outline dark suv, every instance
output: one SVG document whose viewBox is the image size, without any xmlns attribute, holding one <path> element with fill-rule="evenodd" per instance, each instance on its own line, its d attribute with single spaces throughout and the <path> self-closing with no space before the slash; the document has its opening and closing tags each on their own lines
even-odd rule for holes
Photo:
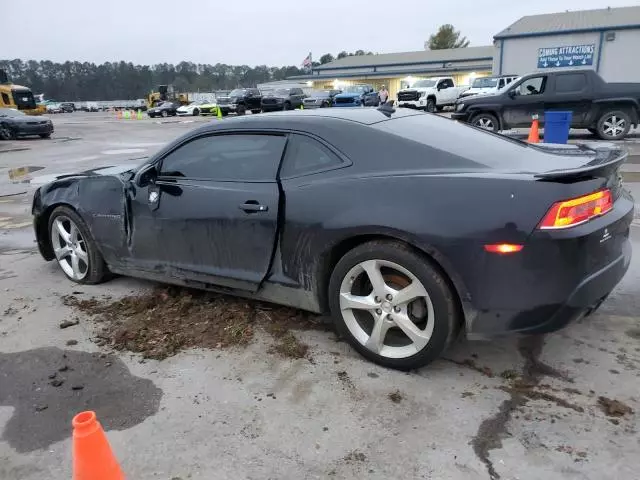
<svg viewBox="0 0 640 480">
<path fill-rule="evenodd" d="M 288 110 L 300 108 L 306 95 L 301 88 L 282 88 L 267 92 L 263 95 L 262 102 L 262 112 L 280 110 Z"/>
<path fill-rule="evenodd" d="M 262 93 L 256 88 L 239 88 L 241 89 L 236 89 L 230 92 L 229 97 L 229 103 L 223 107 L 229 111 L 237 113 L 239 115 L 244 115 L 248 109 L 255 114 L 261 112 L 261 108 Z"/>
<path fill-rule="evenodd" d="M 62 102 L 60 105 L 61 111 L 67 113 L 71 113 L 75 111 L 76 109 L 75 104 L 71 102 Z"/>
</svg>

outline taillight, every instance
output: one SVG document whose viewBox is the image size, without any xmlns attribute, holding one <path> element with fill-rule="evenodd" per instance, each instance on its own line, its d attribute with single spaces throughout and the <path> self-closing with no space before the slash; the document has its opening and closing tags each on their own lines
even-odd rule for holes
<svg viewBox="0 0 640 480">
<path fill-rule="evenodd" d="M 610 211 L 613 207 L 613 201 L 611 192 L 608 188 L 591 194 L 553 204 L 539 225 L 539 229 L 560 229 L 572 227 L 581 224 Z"/>
</svg>

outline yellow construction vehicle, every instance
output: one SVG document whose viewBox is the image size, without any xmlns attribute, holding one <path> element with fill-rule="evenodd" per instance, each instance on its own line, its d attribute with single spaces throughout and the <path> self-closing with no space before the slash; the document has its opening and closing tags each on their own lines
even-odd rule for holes
<svg viewBox="0 0 640 480">
<path fill-rule="evenodd" d="M 147 108 L 155 108 L 160 102 L 169 101 L 178 102 L 183 105 L 187 105 L 189 102 L 188 94 L 184 93 L 176 93 L 174 89 L 173 85 L 158 85 L 158 91 L 151 91 L 147 97 Z"/>
<path fill-rule="evenodd" d="M 12 84 L 9 80 L 5 71 L 0 70 L 0 108 L 13 108 L 21 111 L 29 115 L 40 115 L 46 112 L 46 107 L 37 104 L 32 92 L 28 87 Z"/>
</svg>

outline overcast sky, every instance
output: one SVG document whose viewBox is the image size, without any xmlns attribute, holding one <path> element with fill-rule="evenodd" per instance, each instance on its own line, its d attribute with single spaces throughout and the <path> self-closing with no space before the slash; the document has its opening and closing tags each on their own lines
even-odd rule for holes
<svg viewBox="0 0 640 480">
<path fill-rule="evenodd" d="M 376 0 L 322 0 L 312 3 L 299 0 L 114 0 L 106 1 L 84 0 L 33 0 L 29 2 L 1 0 L 3 13 L 2 32 L 4 38 L 0 59 L 15 58 L 60 61 L 73 60 L 97 62 L 125 60 L 141 64 L 191 62 L 212 64 L 219 63 L 257 65 L 300 65 L 309 51 L 317 61 L 322 54 L 361 49 L 378 53 L 420 50 L 428 37 L 440 24 L 451 23 L 476 46 L 492 44 L 492 36 L 523 16 L 561 11 L 634 5 L 638 0 L 538 0 L 534 1 L 490 0 L 398 1 Z"/>
</svg>

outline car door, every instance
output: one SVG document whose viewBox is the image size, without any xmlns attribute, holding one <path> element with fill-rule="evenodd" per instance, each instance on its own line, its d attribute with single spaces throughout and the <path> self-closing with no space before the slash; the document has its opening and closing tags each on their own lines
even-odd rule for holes
<svg viewBox="0 0 640 480">
<path fill-rule="evenodd" d="M 298 107 L 301 105 L 303 100 L 305 96 L 303 91 L 299 88 L 294 88 L 291 90 L 292 96 L 292 104 Z"/>
<path fill-rule="evenodd" d="M 261 95 L 259 90 L 257 89 L 251 89 L 249 90 L 250 94 L 250 108 L 253 110 L 260 109 L 261 107 Z"/>
<path fill-rule="evenodd" d="M 577 127 L 583 125 L 590 110 L 591 103 L 588 97 L 589 90 L 587 76 L 584 72 L 567 72 L 565 73 L 557 73 L 553 79 L 553 89 L 547 97 L 544 105 L 545 111 L 572 111 L 572 126 Z"/>
<path fill-rule="evenodd" d="M 276 176 L 286 141 L 285 136 L 251 133 L 227 132 L 213 135 L 208 134 L 189 139 L 161 158 L 155 165 L 156 177 L 132 195 L 130 238 L 131 263 L 140 269 L 163 275 L 251 291 L 256 291 L 268 272 L 276 237 L 279 205 L 279 191 Z"/>
<path fill-rule="evenodd" d="M 520 82 L 509 89 L 505 98 L 505 103 L 503 109 L 503 117 L 508 128 L 521 127 L 525 127 L 531 125 L 534 115 L 537 115 L 541 124 L 544 124 L 544 116 L 545 100 L 547 97 L 547 75 L 541 75 L 530 77 Z"/>
<path fill-rule="evenodd" d="M 457 95 L 457 91 L 455 88 L 453 80 L 450 77 L 441 81 L 445 87 L 443 91 L 442 99 L 443 97 L 443 103 L 447 104 L 451 104 L 455 103 Z"/>
</svg>

